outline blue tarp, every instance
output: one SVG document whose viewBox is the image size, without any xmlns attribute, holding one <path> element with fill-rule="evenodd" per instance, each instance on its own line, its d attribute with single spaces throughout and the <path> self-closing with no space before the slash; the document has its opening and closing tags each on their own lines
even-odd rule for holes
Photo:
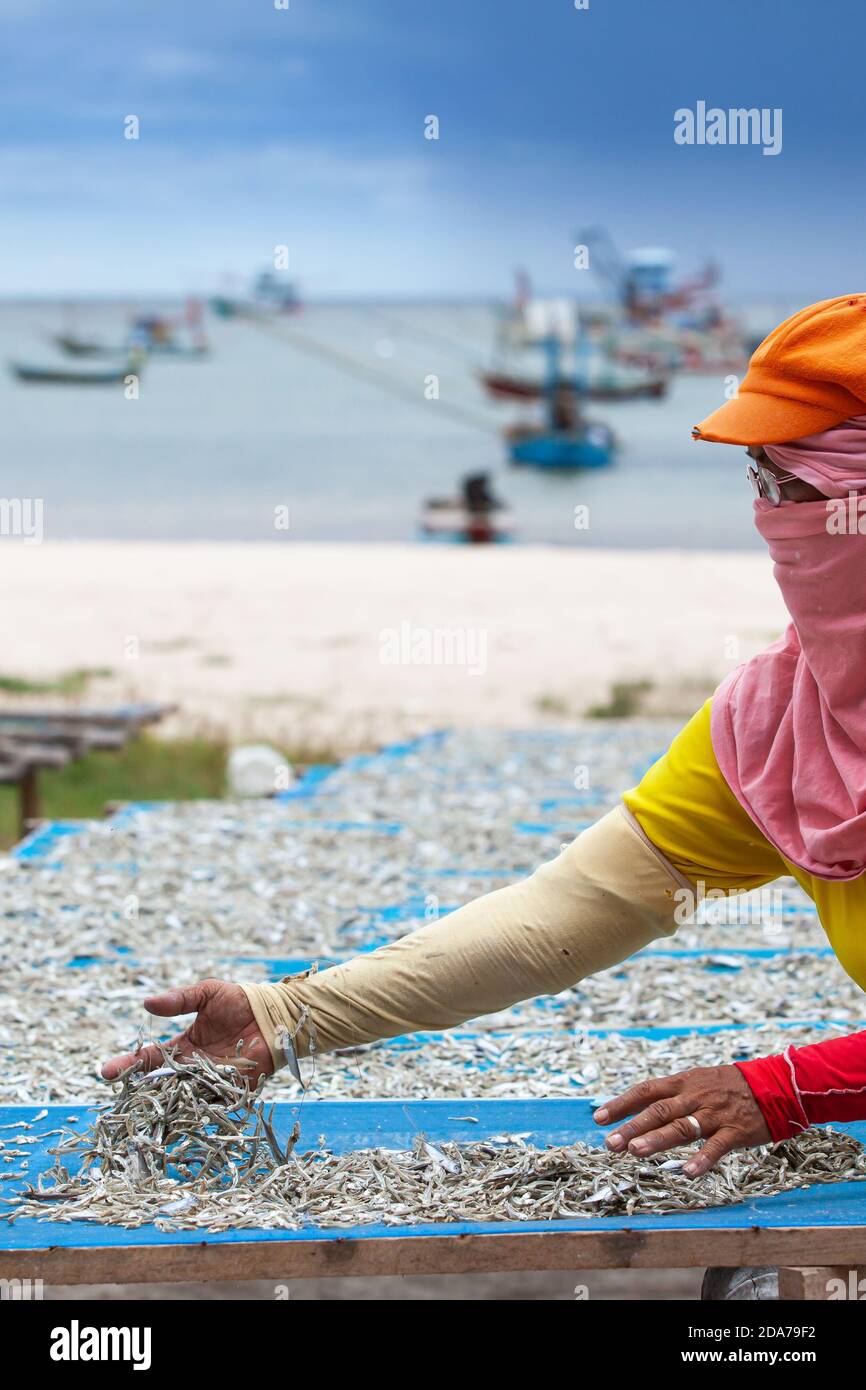
<svg viewBox="0 0 866 1390">
<path fill-rule="evenodd" d="M 128 1229 L 83 1222 L 59 1223 L 24 1220 L 0 1224 L 0 1250 L 157 1245 L 356 1238 L 559 1231 L 718 1229 L 765 1227 L 866 1226 L 866 1185 L 851 1182 L 820 1186 L 727 1207 L 684 1214 L 614 1218 L 578 1218 L 543 1222 L 431 1223 L 420 1225 L 373 1225 L 324 1229 L 309 1225 L 297 1231 L 246 1229 L 204 1236 L 198 1231 L 163 1233 L 152 1226 Z M 457 1140 L 465 1142 L 517 1133 L 536 1145 L 568 1144 L 580 1139 L 599 1146 L 603 1134 L 591 1119 L 591 1104 L 583 1100 L 546 1100 L 316 1101 L 308 1098 L 303 1104 L 278 1104 L 275 1115 L 278 1136 L 287 1137 L 297 1117 L 302 1121 L 301 1149 L 326 1146 L 336 1152 L 369 1147 L 408 1148 L 420 1132 L 432 1141 Z M 67 1128 L 84 1129 L 91 1113 L 74 1105 L 53 1106 L 30 1135 L 61 1126 L 72 1111 L 80 1118 Z M 57 1139 L 30 1147 L 27 1182 L 52 1164 L 46 1148 Z M 27 1122 L 37 1113 L 37 1107 L 1 1106 L 0 1124 Z M 835 1127 L 866 1142 L 866 1123 Z M 11 1196 L 21 1184 L 5 1183 L 6 1196 Z M 14 1138 L 15 1130 L 5 1129 L 4 1139 Z"/>
</svg>

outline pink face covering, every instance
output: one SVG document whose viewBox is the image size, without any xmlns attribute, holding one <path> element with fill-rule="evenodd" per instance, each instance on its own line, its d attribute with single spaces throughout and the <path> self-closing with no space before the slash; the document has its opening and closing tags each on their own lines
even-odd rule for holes
<svg viewBox="0 0 866 1390">
<path fill-rule="evenodd" d="M 784 444 L 764 445 L 765 452 L 776 465 L 793 473 L 816 488 L 826 496 L 834 498 L 846 497 L 849 492 L 866 488 L 866 415 L 854 417 L 825 431 Z"/>
<path fill-rule="evenodd" d="M 866 870 L 866 498 L 855 499 L 852 507 L 848 501 L 783 502 L 777 509 L 761 499 L 755 503 L 756 527 L 768 542 L 776 576 L 792 621 L 783 639 L 733 672 L 719 688 L 713 701 L 712 728 L 713 747 L 723 775 L 741 804 L 765 835 L 790 861 L 821 878 L 854 879 Z M 866 417 L 858 417 L 834 429 L 788 445 L 765 447 L 769 457 L 829 495 L 841 497 L 866 486 Z M 861 441 L 859 455 L 850 447 L 853 439 Z"/>
</svg>

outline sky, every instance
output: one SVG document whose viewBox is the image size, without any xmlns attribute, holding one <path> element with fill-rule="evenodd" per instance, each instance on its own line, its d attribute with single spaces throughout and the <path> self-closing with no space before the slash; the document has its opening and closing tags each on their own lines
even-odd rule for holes
<svg viewBox="0 0 866 1390">
<path fill-rule="evenodd" d="M 509 292 L 514 266 L 525 265 L 544 294 L 585 288 L 572 257 L 579 228 L 604 224 L 618 246 L 669 245 L 683 275 L 716 258 L 732 298 L 776 295 L 802 301 L 864 288 L 866 90 L 861 70 L 866 8 L 856 0 L 592 0 L 580 11 L 573 0 L 287 0 L 155 0 L 138 5 L 99 0 L 0 0 L 0 295 L 76 295 L 207 292 L 244 281 L 286 245 L 290 270 L 310 298 L 496 296 Z M 675 111 L 698 103 L 782 109 L 782 152 L 766 157 L 757 145 L 680 145 L 674 142 Z M 139 139 L 124 138 L 129 115 L 138 117 Z M 429 116 L 439 120 L 439 139 L 424 139 Z"/>
</svg>

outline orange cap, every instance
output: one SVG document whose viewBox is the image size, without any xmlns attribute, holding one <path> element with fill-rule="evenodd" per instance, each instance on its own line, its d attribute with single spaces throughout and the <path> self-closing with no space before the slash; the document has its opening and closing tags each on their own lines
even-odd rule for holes
<svg viewBox="0 0 866 1390">
<path fill-rule="evenodd" d="M 849 294 L 807 306 L 775 328 L 754 352 L 737 396 L 723 405 L 692 430 L 693 438 L 715 442 L 749 445 L 781 443 L 822 431 L 851 417 L 866 414 L 866 294 Z"/>
</svg>

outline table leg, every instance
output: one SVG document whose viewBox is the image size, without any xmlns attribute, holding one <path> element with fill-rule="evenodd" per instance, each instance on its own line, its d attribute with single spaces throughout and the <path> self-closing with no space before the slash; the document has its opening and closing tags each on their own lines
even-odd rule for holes
<svg viewBox="0 0 866 1390">
<path fill-rule="evenodd" d="M 29 822 L 40 819 L 40 804 L 37 769 L 31 765 L 24 770 L 19 783 L 19 828 L 22 838 L 29 828 Z"/>
</svg>

